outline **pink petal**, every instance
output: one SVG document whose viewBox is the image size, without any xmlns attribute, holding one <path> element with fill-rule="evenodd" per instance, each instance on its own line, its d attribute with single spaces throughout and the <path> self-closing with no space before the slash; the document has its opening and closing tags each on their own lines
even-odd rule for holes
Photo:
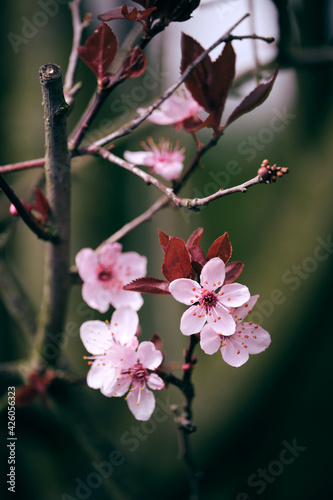
<svg viewBox="0 0 333 500">
<path fill-rule="evenodd" d="M 261 327 L 257 325 L 246 323 L 242 324 L 237 324 L 236 331 L 234 337 L 240 342 L 247 346 L 247 352 L 250 354 L 257 354 L 265 350 L 271 343 L 271 339 L 269 333 Z"/>
<path fill-rule="evenodd" d="M 99 283 L 93 283 L 85 282 L 82 287 L 82 296 L 85 302 L 91 307 L 98 310 L 99 312 L 104 313 L 108 311 L 110 305 L 109 294 L 107 290 Z"/>
<path fill-rule="evenodd" d="M 124 290 L 120 290 L 122 291 L 116 292 L 109 291 L 109 301 L 113 306 L 115 308 L 119 308 L 122 306 L 129 306 L 136 311 L 140 309 L 143 305 L 143 301 L 142 297 L 140 293 Z"/>
<path fill-rule="evenodd" d="M 171 162 L 156 162 L 153 168 L 153 171 L 158 175 L 169 181 L 177 179 L 181 173 L 183 169 L 183 163 L 178 161 L 173 161 Z"/>
<path fill-rule="evenodd" d="M 124 285 L 135 279 L 140 278 L 146 276 L 147 270 L 147 258 L 138 254 L 137 252 L 125 252 L 120 255 L 118 259 L 117 265 L 117 269 L 122 278 L 123 283 Z"/>
<path fill-rule="evenodd" d="M 242 305 L 249 300 L 250 296 L 249 290 L 246 286 L 235 283 L 231 283 L 233 284 L 228 284 L 223 286 L 220 292 L 219 297 L 219 302 L 228 307 L 237 307 Z"/>
<path fill-rule="evenodd" d="M 93 282 L 97 280 L 97 276 L 98 258 L 95 252 L 90 248 L 84 248 L 78 252 L 75 258 L 76 265 L 78 269 L 78 272 L 83 281 L 91 281 Z"/>
<path fill-rule="evenodd" d="M 150 389 L 156 390 L 160 390 L 164 388 L 165 386 L 164 382 L 157 374 L 153 373 L 151 373 L 147 381 L 147 383 Z"/>
<path fill-rule="evenodd" d="M 205 353 L 210 355 L 216 352 L 220 348 L 221 344 L 221 339 L 216 331 L 208 324 L 206 324 L 201 331 L 200 338 L 200 345 L 202 349 Z"/>
<path fill-rule="evenodd" d="M 226 345 L 221 347 L 222 356 L 225 362 L 234 367 L 238 367 L 244 364 L 249 358 L 249 354 L 246 349 L 239 343 L 232 338 L 226 338 L 224 341 Z"/>
<path fill-rule="evenodd" d="M 202 287 L 211 290 L 215 290 L 220 287 L 224 283 L 225 275 L 225 265 L 222 259 L 215 257 L 210 260 L 203 266 L 201 274 L 200 280 Z"/>
<path fill-rule="evenodd" d="M 255 296 L 251 296 L 249 300 L 243 305 L 239 307 L 235 308 L 232 314 L 236 321 L 242 321 L 247 315 L 251 313 L 252 309 L 257 301 L 259 297 L 259 295 L 253 295 Z"/>
<path fill-rule="evenodd" d="M 103 354 L 107 352 L 109 348 L 113 345 L 109 328 L 104 322 L 97 320 L 93 321 L 88 321 L 82 324 L 80 328 L 80 336 L 83 343 L 88 352 L 92 354 Z"/>
<path fill-rule="evenodd" d="M 185 335 L 189 335 L 200 332 L 202 328 L 206 321 L 206 316 L 203 312 L 202 308 L 199 306 L 193 306 L 186 310 L 183 314 L 181 319 L 180 328 L 181 332 Z"/>
<path fill-rule="evenodd" d="M 195 281 L 190 279 L 184 278 L 180 278 L 171 282 L 169 288 L 170 292 L 176 300 L 187 305 L 190 305 L 198 301 L 201 294 L 201 288 L 199 284 Z"/>
<path fill-rule="evenodd" d="M 108 397 L 120 397 L 127 393 L 129 389 L 132 382 L 130 375 L 120 375 L 120 376 L 107 382 L 102 386 L 101 391 L 102 394 Z"/>
<path fill-rule="evenodd" d="M 142 389 L 140 385 L 138 385 L 127 395 L 127 402 L 130 410 L 133 414 L 136 419 L 141 421 L 145 421 L 149 420 L 155 408 L 155 399 L 154 394 L 145 387 Z"/>
<path fill-rule="evenodd" d="M 144 368 L 147 368 L 151 370 L 155 370 L 162 362 L 163 358 L 161 351 L 156 349 L 154 343 L 147 341 L 145 341 L 140 343 L 138 348 L 137 355 L 138 358 L 142 364 Z"/>
<path fill-rule="evenodd" d="M 112 380 L 115 374 L 115 369 L 113 365 L 105 362 L 105 357 L 95 360 L 92 365 L 88 373 L 87 378 L 87 385 L 94 389 L 100 389 L 105 383 L 105 381 Z"/>
<path fill-rule="evenodd" d="M 221 304 L 217 303 L 215 307 L 211 309 L 211 315 L 207 315 L 207 321 L 216 332 L 228 336 L 234 333 L 236 328 L 236 324 L 231 314 L 229 314 L 227 310 Z"/>
<path fill-rule="evenodd" d="M 115 342 L 123 346 L 129 347 L 132 343 L 136 333 L 138 327 L 139 321 L 138 315 L 131 307 L 127 306 L 122 306 L 113 313 L 110 326 L 111 336 L 113 333 Z"/>
<path fill-rule="evenodd" d="M 135 152 L 129 151 L 125 151 L 123 155 L 126 161 L 127 161 L 135 165 L 142 165 L 152 167 L 154 164 L 155 159 L 155 155 L 153 152 L 145 151 L 139 151 Z"/>
<path fill-rule="evenodd" d="M 118 243 L 115 243 L 111 244 L 105 244 L 102 246 L 98 256 L 99 258 L 99 263 L 103 265 L 104 266 L 114 265 L 118 258 L 120 254 L 122 247 L 122 245 Z"/>
</svg>

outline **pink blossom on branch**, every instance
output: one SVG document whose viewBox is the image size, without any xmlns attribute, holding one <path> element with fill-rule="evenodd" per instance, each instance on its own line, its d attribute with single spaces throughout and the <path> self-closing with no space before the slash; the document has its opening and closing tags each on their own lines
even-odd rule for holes
<svg viewBox="0 0 333 500">
<path fill-rule="evenodd" d="M 184 148 L 180 148 L 180 144 L 178 141 L 173 149 L 172 144 L 168 139 L 161 139 L 158 145 L 155 144 L 152 138 L 147 138 L 147 144 L 143 141 L 141 144 L 145 151 L 139 151 L 135 152 L 129 151 L 124 151 L 124 158 L 131 163 L 138 165 L 143 165 L 151 167 L 150 171 L 168 180 L 173 180 L 178 178 L 183 168 L 183 163 L 185 159 L 184 152 Z"/>
<path fill-rule="evenodd" d="M 164 388 L 164 382 L 154 371 L 159 367 L 162 362 L 163 357 L 161 351 L 157 350 L 152 342 L 145 341 L 141 343 L 136 351 L 126 348 L 119 348 L 112 351 L 110 355 L 110 360 L 115 367 L 116 374 L 113 384 L 105 385 L 101 388 L 101 392 L 108 397 L 120 397 L 128 393 L 126 399 L 130 410 L 137 420 L 149 420 L 155 408 L 155 398 L 153 394 L 149 389 L 156 390 L 160 390 Z"/>
<path fill-rule="evenodd" d="M 252 312 L 252 308 L 260 295 L 254 295 L 243 306 L 233 309 L 232 314 L 236 324 L 236 329 L 235 333 L 229 336 L 218 332 L 212 328 L 210 324 L 206 324 L 201 331 L 200 340 L 201 347 L 206 354 L 214 354 L 219 348 L 225 362 L 234 367 L 238 367 L 244 364 L 249 358 L 249 354 L 256 354 L 262 352 L 269 346 L 271 341 L 269 333 L 259 326 L 251 322 L 243 322 L 243 319 Z"/>
<path fill-rule="evenodd" d="M 82 292 L 82 297 L 89 306 L 103 313 L 109 309 L 110 304 L 116 308 L 125 305 L 129 305 L 135 310 L 139 310 L 143 304 L 143 300 L 140 293 L 123 290 L 123 286 L 138 278 L 142 277 L 146 275 L 147 261 L 146 257 L 142 256 L 135 252 L 129 252 L 121 253 L 122 247 L 118 242 L 113 244 L 105 244 L 98 253 L 90 248 L 85 248 L 78 252 L 75 259 L 79 274 L 83 281 Z"/>
<path fill-rule="evenodd" d="M 243 305 L 250 297 L 250 293 L 246 286 L 235 283 L 224 285 L 225 277 L 225 264 L 222 259 L 215 257 L 208 261 L 202 268 L 200 279 L 200 284 L 192 279 L 183 278 L 177 279 L 171 282 L 169 288 L 170 292 L 176 300 L 190 306 L 188 310 L 184 312 L 181 319 L 180 328 L 181 332 L 185 335 L 189 335 L 199 333 L 202 329 L 206 322 L 217 332 L 222 332 L 226 335 L 231 335 L 235 332 L 236 326 L 235 320 L 232 314 L 232 308 Z"/>
<path fill-rule="evenodd" d="M 185 91 L 182 93 L 174 93 L 162 103 L 160 107 L 156 109 L 148 116 L 147 120 L 159 125 L 174 125 L 176 130 L 181 129 L 185 122 L 190 119 L 199 120 L 198 113 L 204 109 L 204 108 L 197 103 L 190 93 Z M 142 108 L 138 108 L 138 113 L 143 114 L 146 110 Z"/>
<path fill-rule="evenodd" d="M 87 377 L 87 383 L 89 387 L 96 389 L 101 389 L 113 383 L 115 375 L 115 368 L 112 362 L 110 362 L 110 354 L 114 348 L 124 347 L 135 350 L 138 345 L 138 339 L 136 335 L 139 323 L 138 314 L 130 306 L 122 306 L 113 313 L 110 323 L 97 320 L 92 321 L 88 321 L 82 324 L 80 330 L 80 337 L 87 351 L 94 356 L 84 358 L 90 360 L 91 367 Z"/>
</svg>

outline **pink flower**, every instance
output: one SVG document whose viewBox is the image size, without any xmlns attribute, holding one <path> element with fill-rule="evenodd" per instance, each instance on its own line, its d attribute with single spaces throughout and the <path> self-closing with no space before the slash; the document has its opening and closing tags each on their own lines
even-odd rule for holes
<svg viewBox="0 0 333 500">
<path fill-rule="evenodd" d="M 167 139 L 161 139 L 158 145 L 155 144 L 152 138 L 147 138 L 147 144 L 144 142 L 140 143 L 146 151 L 139 151 L 135 152 L 127 151 L 124 152 L 124 158 L 128 161 L 136 165 L 143 165 L 151 167 L 151 171 L 159 175 L 167 180 L 173 180 L 178 178 L 183 168 L 183 163 L 185 159 L 184 153 L 184 148 L 180 149 L 180 144 L 178 141 L 173 150 L 172 145 Z"/>
<path fill-rule="evenodd" d="M 161 106 L 152 112 L 152 114 L 148 116 L 147 120 L 159 125 L 167 125 L 176 124 L 176 129 L 180 129 L 182 126 L 184 121 L 193 117 L 197 119 L 198 112 L 203 110 L 202 106 L 200 106 L 188 92 L 181 94 L 173 94 L 161 104 Z M 139 107 L 138 111 L 140 114 L 146 111 Z"/>
<path fill-rule="evenodd" d="M 136 350 L 138 344 L 138 340 L 136 334 L 139 322 L 138 315 L 130 306 L 122 306 L 113 313 L 110 324 L 98 320 L 92 321 L 88 321 L 82 324 L 80 330 L 80 337 L 87 351 L 94 355 L 84 359 L 90 359 L 91 368 L 87 376 L 87 383 L 89 387 L 96 389 L 101 389 L 105 386 L 112 385 L 116 374 L 114 365 L 110 360 L 110 354 L 115 348 L 123 347 Z"/>
<path fill-rule="evenodd" d="M 139 310 L 143 303 L 142 295 L 137 292 L 124 291 L 122 287 L 133 280 L 146 275 L 147 259 L 135 252 L 129 252 L 121 253 L 122 246 L 118 243 L 112 244 L 104 244 L 99 253 L 89 248 L 83 248 L 76 256 L 76 263 L 79 274 L 83 281 L 82 296 L 86 303 L 91 307 L 98 310 L 103 313 L 109 309 L 110 303 L 113 307 L 117 308 L 123 305 L 130 305 L 134 310 Z"/>
<path fill-rule="evenodd" d="M 247 303 L 240 307 L 233 309 L 232 316 L 236 323 L 236 330 L 234 334 L 226 336 L 225 332 L 219 333 L 212 328 L 210 324 L 206 324 L 201 331 L 200 344 L 205 353 L 210 354 L 216 353 L 219 348 L 225 362 L 234 367 L 238 367 L 244 364 L 249 358 L 249 354 L 256 354 L 262 352 L 269 346 L 271 341 L 269 333 L 259 326 L 252 323 L 252 321 L 244 323 L 242 320 L 249 314 L 251 314 L 251 310 L 260 295 L 256 295 L 251 297 Z"/>
<path fill-rule="evenodd" d="M 136 351 L 126 348 L 115 349 L 110 356 L 110 360 L 116 367 L 116 377 L 113 385 L 103 386 L 101 391 L 105 396 L 112 397 L 119 397 L 128 392 L 126 399 L 130 410 L 137 420 L 149 420 L 155 408 L 155 399 L 154 395 L 149 389 L 156 390 L 160 390 L 164 388 L 164 382 L 157 374 L 151 372 L 158 368 L 162 361 L 162 355 L 161 351 L 157 350 L 152 342 L 145 341 L 141 343 Z"/>
<path fill-rule="evenodd" d="M 180 302 L 191 306 L 182 316 L 180 326 L 181 332 L 185 335 L 189 335 L 200 332 L 206 322 L 217 332 L 222 332 L 226 335 L 230 335 L 234 333 L 236 328 L 236 324 L 232 314 L 232 308 L 243 305 L 250 297 L 248 287 L 235 283 L 223 285 L 225 278 L 225 265 L 222 259 L 217 257 L 211 259 L 203 266 L 200 278 L 200 284 L 193 280 L 185 278 L 176 279 L 170 283 L 169 290 L 174 298 Z"/>
</svg>

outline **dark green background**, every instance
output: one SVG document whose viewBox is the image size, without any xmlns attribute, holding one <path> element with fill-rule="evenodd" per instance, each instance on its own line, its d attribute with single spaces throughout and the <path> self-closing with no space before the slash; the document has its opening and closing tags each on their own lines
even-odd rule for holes
<svg viewBox="0 0 333 500">
<path fill-rule="evenodd" d="M 332 456 L 331 394 L 332 380 L 331 369 L 332 333 L 330 313 L 332 297 L 332 154 L 332 68 L 329 64 L 290 67 L 291 63 L 285 59 L 271 95 L 262 107 L 232 125 L 215 149 L 204 158 L 203 169 L 196 173 L 182 194 L 193 196 L 195 187 L 204 195 L 209 192 L 213 172 L 221 178 L 224 167 L 233 159 L 240 167 L 240 174 L 231 176 L 225 188 L 253 177 L 264 158 L 290 169 L 290 174 L 274 185 L 255 186 L 244 195 L 238 194 L 218 200 L 197 214 L 166 210 L 122 240 L 124 251 L 136 251 L 148 257 L 148 275 L 161 277 L 162 253 L 158 243 L 157 228 L 185 239 L 199 226 L 205 228 L 202 245 L 206 251 L 214 239 L 227 230 L 233 245 L 233 260 L 243 260 L 245 268 L 239 281 L 260 295 L 258 321 L 271 334 L 272 344 L 265 353 L 252 357 L 243 367 L 236 369 L 224 363 L 219 354 L 211 357 L 198 350 L 198 362 L 194 376 L 197 397 L 194 402 L 194 419 L 199 429 L 190 437 L 194 459 L 198 467 L 204 500 L 266 500 L 323 499 L 329 497 Z M 143 424 L 134 420 L 123 400 L 109 399 L 84 385 L 69 387 L 56 385 L 46 409 L 38 402 L 17 411 L 17 497 L 32 500 L 80 498 L 75 490 L 80 479 L 85 485 L 95 470 L 93 464 L 108 460 L 114 449 L 114 469 L 108 480 L 81 498 L 102 499 L 186 499 L 188 494 L 185 470 L 179 460 L 174 421 L 166 409 L 168 404 L 182 401 L 174 387 L 156 394 L 162 405 L 150 424 Z M 38 69 L 42 64 L 53 62 L 65 69 L 71 40 L 71 25 L 66 6 L 60 5 L 58 12 L 16 55 L 7 38 L 8 32 L 21 33 L 23 16 L 30 20 L 39 7 L 37 2 L 16 1 L 2 4 L 1 25 L 1 134 L 0 165 L 43 156 L 44 146 L 41 94 L 38 79 Z M 95 247 L 117 229 L 147 208 L 158 196 L 157 191 L 113 165 L 91 158 L 73 161 L 72 260 L 82 247 Z M 148 341 L 155 331 L 162 336 L 168 361 L 179 361 L 188 340 L 178 332 L 179 319 L 184 307 L 169 296 L 145 296 L 145 303 L 139 315 L 144 339 Z M 18 220 L 6 250 L 6 260 L 38 310 L 41 294 L 43 245 Z M 302 1 L 294 19 L 302 46 L 331 47 L 332 21 L 325 8 L 333 3 Z M 82 301 L 79 287 L 73 287 L 70 298 L 64 354 L 74 373 L 84 376 L 88 372 L 78 331 L 83 320 L 110 318 L 93 311 L 85 315 L 79 314 Z M 0 301 L 1 361 L 11 361 L 28 355 L 29 347 L 14 319 L 10 318 Z M 268 127 L 275 108 L 283 109 L 284 99 L 293 118 L 250 162 L 239 145 L 251 136 L 260 137 L 263 127 Z M 179 139 L 187 146 L 188 160 L 193 152 L 192 140 L 184 134 L 146 124 L 132 138 L 117 142 L 116 153 L 120 155 L 124 149 L 139 150 L 139 141 L 151 134 L 157 138 L 163 134 Z M 93 75 L 80 63 L 78 77 L 85 82 L 69 121 L 72 127 L 96 85 Z M 41 173 L 34 171 L 6 176 L 21 198 L 28 201 Z M 285 442 L 305 448 L 293 462 L 282 467 L 277 462 L 286 446 Z M 6 414 L 3 410 L 1 438 L 2 484 L 8 471 L 6 442 Z M 0 196 L 0 228 L 7 235 L 10 222 L 6 197 Z M 111 97 L 93 127 L 98 132 L 104 118 L 115 120 L 122 116 L 112 111 Z M 142 86 L 141 79 L 125 83 L 114 98 L 131 95 L 133 86 Z M 259 469 L 269 469 L 269 480 L 262 489 L 256 483 Z M 156 68 L 159 57 L 151 52 L 147 66 Z M 294 77 L 295 86 L 288 89 L 283 78 L 286 74 Z M 5 393 L 10 382 L 2 376 L 0 389 Z M 317 253 L 320 241 L 328 242 L 328 248 Z M 147 94 L 147 103 L 158 95 L 158 88 L 155 93 Z M 116 23 L 117 34 L 125 26 Z M 235 45 L 236 52 L 242 50 L 242 44 Z"/>
</svg>

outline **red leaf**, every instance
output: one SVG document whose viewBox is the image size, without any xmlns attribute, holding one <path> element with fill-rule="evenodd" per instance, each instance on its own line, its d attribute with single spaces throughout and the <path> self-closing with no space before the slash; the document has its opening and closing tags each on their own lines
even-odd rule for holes
<svg viewBox="0 0 333 500">
<path fill-rule="evenodd" d="M 236 261 L 238 262 L 231 262 L 226 265 L 226 275 L 224 284 L 226 284 L 234 282 L 239 276 L 243 270 L 244 266 L 245 265 L 241 262 Z"/>
<path fill-rule="evenodd" d="M 95 74 L 99 80 L 105 76 L 109 67 L 115 59 L 118 49 L 118 39 L 110 27 L 106 23 L 101 23 L 90 37 L 86 41 L 85 45 L 78 47 L 78 52 L 80 57 L 89 67 Z"/>
<path fill-rule="evenodd" d="M 144 53 L 140 47 L 136 46 L 132 52 L 125 60 L 123 64 L 123 71 L 124 75 L 131 78 L 135 78 L 140 76 L 144 73 L 146 66 L 147 61 Z"/>
<path fill-rule="evenodd" d="M 207 261 L 215 257 L 221 258 L 226 264 L 231 257 L 232 249 L 229 239 L 228 234 L 225 232 L 223 235 L 216 239 L 209 249 L 207 255 Z"/>
<path fill-rule="evenodd" d="M 165 251 L 164 259 L 162 269 L 163 274 L 168 281 L 172 281 L 179 278 L 186 278 L 190 277 L 191 273 L 191 264 L 189 255 L 187 250 L 185 246 L 185 243 L 181 238 L 171 237 L 168 245 Z"/>
<path fill-rule="evenodd" d="M 193 268 L 199 276 L 200 276 L 202 269 L 202 268 L 206 263 L 207 261 L 203 251 L 199 246 L 192 246 L 189 250 L 192 260 L 191 259 L 191 264 Z"/>
<path fill-rule="evenodd" d="M 234 79 L 235 73 L 235 69 L 236 55 L 231 43 L 227 43 L 224 48 L 220 56 L 212 64 L 212 71 L 210 87 L 211 99 L 214 104 L 215 109 L 214 114 L 215 121 L 214 128 L 219 127 L 226 100 Z"/>
<path fill-rule="evenodd" d="M 133 291 L 142 293 L 153 294 L 169 294 L 169 282 L 164 280 L 160 280 L 152 277 L 144 277 L 135 280 L 128 284 L 123 287 L 124 290 Z"/>
<path fill-rule="evenodd" d="M 108 21 L 116 19 L 126 19 L 130 21 L 137 21 L 141 23 L 145 29 L 147 27 L 148 19 L 151 15 L 156 9 L 156 7 L 148 8 L 144 10 L 139 11 L 135 8 L 124 5 L 124 6 L 117 7 L 98 16 L 98 19 L 102 21 Z"/>
<path fill-rule="evenodd" d="M 212 74 L 212 63 L 210 57 L 207 55 L 199 65 L 192 72 L 185 81 L 185 84 L 187 88 L 191 93 L 193 97 L 206 111 L 211 112 L 214 110 L 209 96 L 210 94 L 209 82 Z M 182 53 L 181 66 L 181 73 L 183 73 L 188 66 L 205 50 L 195 39 L 183 33 L 182 32 L 181 49 Z"/>
<path fill-rule="evenodd" d="M 251 93 L 246 96 L 243 100 L 235 109 L 231 114 L 228 119 L 224 127 L 225 128 L 231 123 L 238 118 L 244 114 L 247 113 L 261 104 L 267 99 L 271 91 L 276 78 L 278 71 L 277 66 L 273 75 L 269 81 L 261 84 L 256 87 Z"/>
<path fill-rule="evenodd" d="M 192 233 L 188 240 L 186 244 L 186 248 L 189 250 L 191 247 L 199 245 L 199 244 L 201 240 L 204 229 L 202 228 L 198 228 Z"/>
<path fill-rule="evenodd" d="M 37 188 L 35 188 L 35 202 L 34 207 L 42 216 L 44 221 L 46 221 L 48 216 L 49 209 L 49 205 L 47 200 L 43 193 Z"/>
<path fill-rule="evenodd" d="M 159 240 L 164 252 L 165 252 L 166 249 L 169 243 L 170 237 L 164 233 L 164 232 L 159 229 L 158 230 Z"/>
<path fill-rule="evenodd" d="M 149 340 L 154 344 L 155 348 L 156 349 L 162 351 L 163 345 L 163 341 L 161 337 L 158 334 L 154 333 L 152 338 Z"/>
</svg>

